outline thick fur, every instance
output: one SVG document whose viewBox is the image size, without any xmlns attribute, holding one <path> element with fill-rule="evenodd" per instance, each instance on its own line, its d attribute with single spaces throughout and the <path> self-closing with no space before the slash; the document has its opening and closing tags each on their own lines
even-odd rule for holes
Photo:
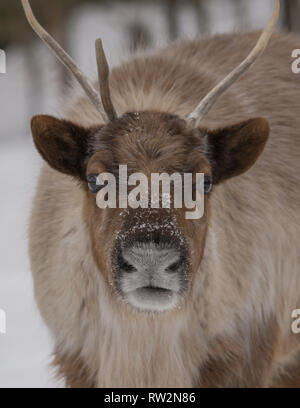
<svg viewBox="0 0 300 408">
<path fill-rule="evenodd" d="M 299 40 L 289 35 L 276 34 L 255 66 L 222 96 L 203 122 L 203 127 L 212 128 L 228 126 L 256 116 L 268 118 L 272 132 L 264 151 L 255 165 L 246 173 L 217 186 L 210 197 L 211 216 L 208 227 L 203 257 L 184 307 L 171 313 L 152 315 L 135 312 L 131 314 L 111 295 L 106 281 L 98 269 L 92 249 L 84 191 L 77 181 L 52 169 L 47 164 L 43 168 L 33 208 L 30 229 L 30 252 L 36 299 L 42 315 L 56 341 L 56 363 L 68 386 L 161 387 L 218 387 L 237 386 L 241 387 L 300 386 L 299 365 L 300 336 L 291 332 L 291 311 L 300 307 L 300 208 L 300 77 L 291 72 L 291 51 L 299 46 Z M 258 33 L 215 36 L 211 38 L 176 43 L 154 54 L 137 57 L 113 70 L 111 78 L 112 99 L 119 115 L 129 111 L 154 110 L 183 116 L 192 110 L 206 93 L 247 55 L 257 40 Z M 63 117 L 85 127 L 99 125 L 98 115 L 86 97 L 80 97 Z"/>
</svg>

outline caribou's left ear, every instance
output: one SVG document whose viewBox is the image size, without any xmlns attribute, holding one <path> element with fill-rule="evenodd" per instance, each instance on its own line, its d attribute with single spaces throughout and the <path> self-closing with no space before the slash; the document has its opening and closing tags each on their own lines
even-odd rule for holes
<svg viewBox="0 0 300 408">
<path fill-rule="evenodd" d="M 205 130 L 207 137 L 207 157 L 212 167 L 213 180 L 214 184 L 221 182 L 229 178 L 240 175 L 250 168 L 256 161 L 264 148 L 268 138 L 270 129 L 268 120 L 262 118 L 254 118 L 228 127 L 211 131 Z"/>
<path fill-rule="evenodd" d="M 68 121 L 59 119 L 48 115 L 39 115 L 32 118 L 31 125 L 33 139 L 37 149 L 45 161 L 54 169 L 61 172 L 81 179 L 85 179 L 85 171 L 89 147 L 89 140 L 95 129 L 87 129 Z"/>
</svg>

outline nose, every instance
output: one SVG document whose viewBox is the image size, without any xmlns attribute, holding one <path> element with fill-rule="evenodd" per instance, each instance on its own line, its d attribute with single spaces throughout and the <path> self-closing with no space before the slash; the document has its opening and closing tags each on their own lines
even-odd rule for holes
<svg viewBox="0 0 300 408">
<path fill-rule="evenodd" d="M 118 257 L 118 268 L 120 273 L 127 274 L 138 273 L 144 275 L 144 278 L 148 278 L 149 284 L 153 283 L 158 276 L 163 276 L 167 277 L 173 274 L 178 274 L 183 273 L 184 265 L 184 255 L 181 249 L 168 243 L 156 243 L 149 241 L 151 242 L 137 242 L 132 245 L 122 248 Z"/>
<path fill-rule="evenodd" d="M 184 252 L 180 247 L 168 242 L 157 242 L 150 241 L 146 242 L 136 242 L 121 248 L 117 261 L 118 268 L 117 281 L 121 294 L 128 304 L 139 311 L 152 312 L 161 312 L 170 310 L 176 307 L 182 292 L 186 285 L 185 260 Z"/>
<path fill-rule="evenodd" d="M 123 299 L 127 305 L 140 312 L 160 313 L 180 308 L 188 288 L 190 272 L 189 249 L 182 230 L 178 226 L 177 220 L 173 214 L 161 209 L 155 210 L 138 209 L 126 215 L 120 232 L 117 236 L 116 243 L 112 253 L 111 262 L 113 269 L 114 284 L 118 293 Z"/>
</svg>

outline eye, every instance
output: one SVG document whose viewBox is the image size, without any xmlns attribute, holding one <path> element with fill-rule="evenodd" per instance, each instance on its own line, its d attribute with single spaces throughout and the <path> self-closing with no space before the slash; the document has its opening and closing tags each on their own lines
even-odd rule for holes
<svg viewBox="0 0 300 408">
<path fill-rule="evenodd" d="M 211 191 L 212 187 L 212 180 L 211 176 L 205 175 L 204 176 L 204 194 L 208 194 Z"/>
<path fill-rule="evenodd" d="M 101 186 L 97 184 L 97 179 L 98 175 L 96 174 L 89 174 L 87 177 L 88 186 L 91 191 L 91 192 L 96 193 L 101 189 Z"/>
</svg>

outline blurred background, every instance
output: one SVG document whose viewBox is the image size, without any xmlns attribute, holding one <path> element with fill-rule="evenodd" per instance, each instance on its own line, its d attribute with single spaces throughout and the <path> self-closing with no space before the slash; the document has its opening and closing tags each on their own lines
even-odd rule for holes
<svg viewBox="0 0 300 408">
<path fill-rule="evenodd" d="M 31 116 L 38 113 L 60 114 L 60 109 L 69 95 L 72 78 L 34 33 L 26 20 L 19 0 L 0 0 L 0 48 L 6 52 L 6 74 L 0 74 L 0 285 L 0 308 L 6 312 L 6 334 L 0 334 L 0 387 L 42 387 L 63 386 L 53 376 L 49 366 L 51 359 L 51 339 L 40 318 L 34 302 L 27 249 L 27 232 L 31 203 L 41 162 L 32 145 L 29 126 Z M 117 65 L 139 49 L 150 49 L 162 46 L 173 40 L 233 31 L 244 31 L 263 27 L 270 15 L 274 0 L 75 0 L 31 0 L 32 7 L 41 24 L 50 32 L 75 60 L 85 73 L 96 79 L 96 67 L 93 43 L 98 36 L 102 38 L 110 66 Z M 282 10 L 279 29 L 300 34 L 300 0 L 282 0 Z"/>
</svg>

